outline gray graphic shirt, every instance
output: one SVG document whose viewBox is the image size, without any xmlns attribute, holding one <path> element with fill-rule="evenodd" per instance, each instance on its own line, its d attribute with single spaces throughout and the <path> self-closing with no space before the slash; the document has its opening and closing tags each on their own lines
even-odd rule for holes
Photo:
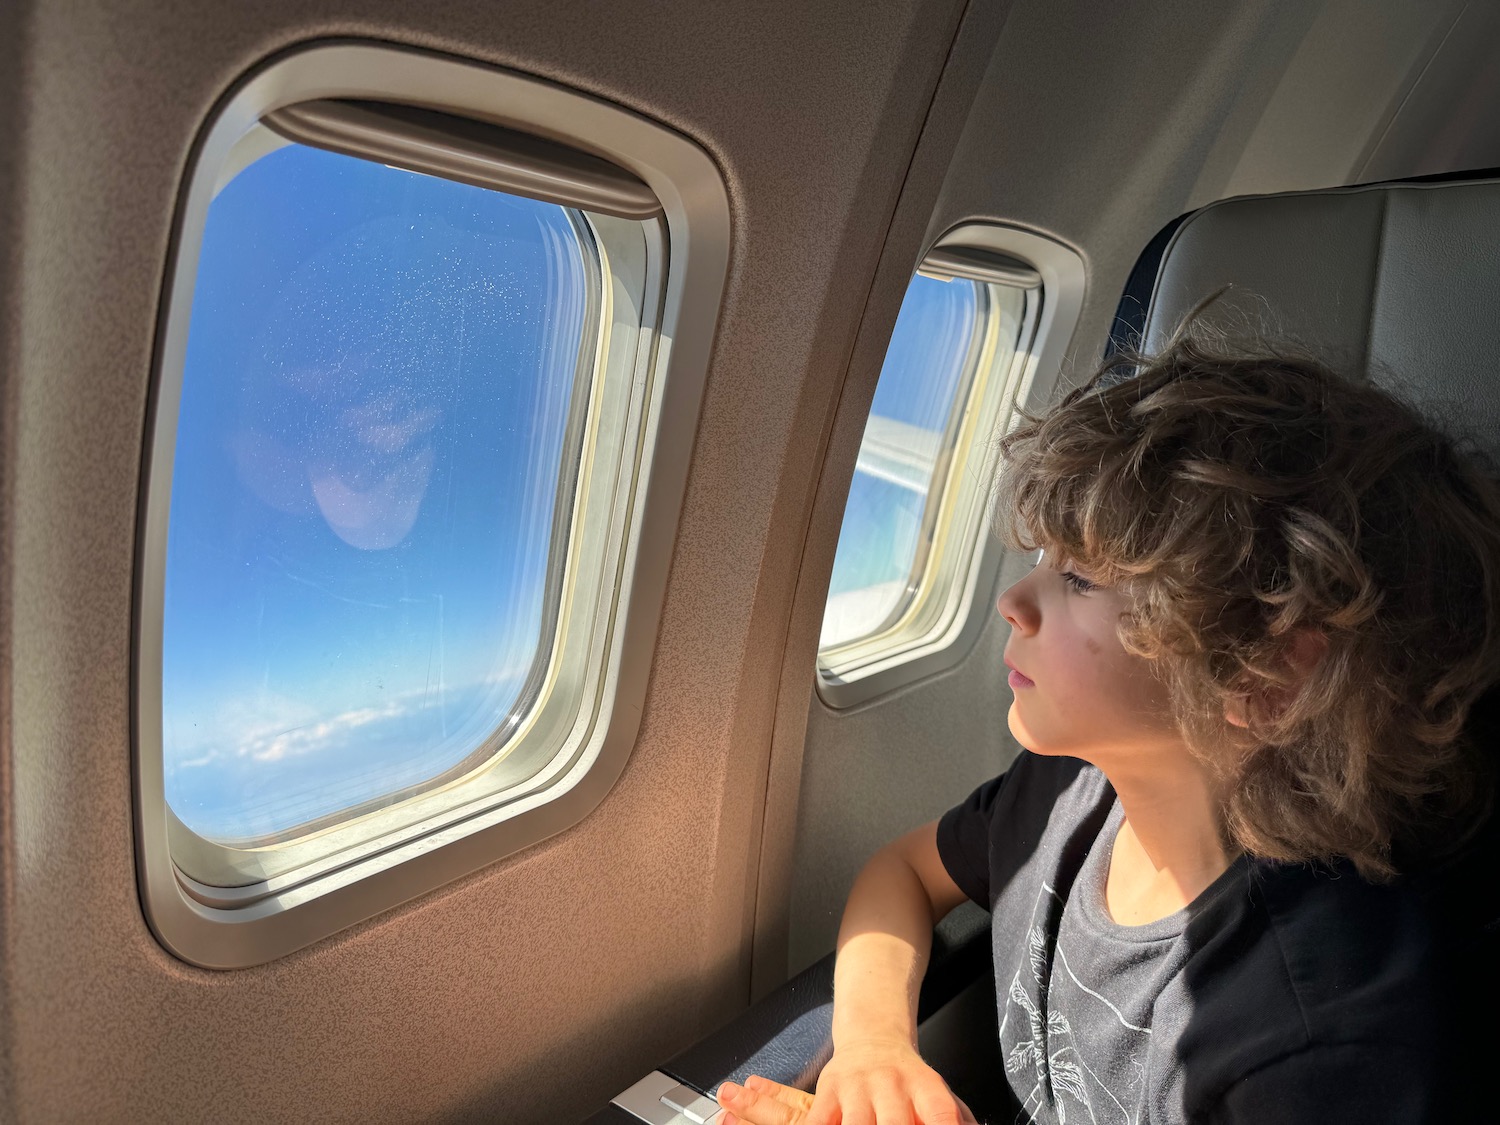
<svg viewBox="0 0 1500 1125">
<path fill-rule="evenodd" d="M 1023 754 L 1008 773 L 983 786 L 939 822 L 938 845 L 946 868 L 967 895 L 992 910 L 1001 1049 L 1017 1122 L 1079 1123 L 1260 1122 L 1417 1122 L 1436 1120 L 1438 1027 L 1428 919 L 1416 895 L 1402 886 L 1375 886 L 1343 866 L 1328 871 L 1240 858 L 1184 911 L 1143 926 L 1122 926 L 1110 919 L 1103 897 L 1110 852 L 1123 813 L 1104 775 L 1078 760 Z"/>
</svg>

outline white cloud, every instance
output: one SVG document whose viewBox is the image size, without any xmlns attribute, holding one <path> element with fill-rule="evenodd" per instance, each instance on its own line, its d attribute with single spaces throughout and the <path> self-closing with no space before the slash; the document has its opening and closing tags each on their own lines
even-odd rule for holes
<svg viewBox="0 0 1500 1125">
<path fill-rule="evenodd" d="M 331 714 L 307 702 L 268 692 L 222 701 L 207 718 L 185 713 L 165 719 L 168 770 L 201 769 L 233 759 L 269 763 L 335 750 L 348 750 L 354 732 L 363 731 L 372 741 L 390 737 L 401 724 L 418 722 L 447 706 L 455 723 L 470 727 L 478 705 L 498 690 L 515 687 L 528 668 L 519 665 L 460 687 L 413 689 L 397 694 L 381 705 L 351 708 Z M 491 712 L 486 728 L 501 716 Z"/>
</svg>

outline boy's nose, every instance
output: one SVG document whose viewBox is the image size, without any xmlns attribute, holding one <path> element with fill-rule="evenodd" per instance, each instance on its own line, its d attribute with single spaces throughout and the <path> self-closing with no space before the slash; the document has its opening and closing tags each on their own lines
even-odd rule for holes
<svg viewBox="0 0 1500 1125">
<path fill-rule="evenodd" d="M 1006 589 L 997 599 L 997 610 L 1004 617 L 1014 630 L 1024 633 L 1033 633 L 1039 624 L 1039 617 L 1034 599 L 1031 593 L 1028 575 Z"/>
</svg>

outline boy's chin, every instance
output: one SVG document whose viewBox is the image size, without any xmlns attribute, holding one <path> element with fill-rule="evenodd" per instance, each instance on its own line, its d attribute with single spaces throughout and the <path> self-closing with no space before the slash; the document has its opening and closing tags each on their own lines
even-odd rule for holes
<svg viewBox="0 0 1500 1125">
<path fill-rule="evenodd" d="M 1039 756 L 1080 757 L 1080 746 L 1072 742 L 1060 744 L 1056 739 L 1049 739 L 1028 728 L 1017 714 L 1017 708 L 1013 702 L 1008 714 L 1008 724 L 1012 737 L 1024 749 Z"/>
</svg>

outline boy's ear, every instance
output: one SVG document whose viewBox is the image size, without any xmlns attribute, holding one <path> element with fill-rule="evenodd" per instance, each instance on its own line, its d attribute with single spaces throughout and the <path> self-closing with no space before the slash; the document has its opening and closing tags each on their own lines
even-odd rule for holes
<svg viewBox="0 0 1500 1125">
<path fill-rule="evenodd" d="M 1295 696 L 1302 683 L 1320 663 L 1328 648 L 1328 637 L 1323 633 L 1309 625 L 1292 630 L 1284 655 L 1294 683 L 1267 692 L 1263 699 L 1273 717 L 1286 707 Z M 1243 728 L 1247 727 L 1248 697 L 1241 696 L 1225 705 L 1225 720 L 1231 724 Z"/>
<path fill-rule="evenodd" d="M 1246 697 L 1240 696 L 1225 704 L 1225 720 L 1232 725 L 1242 728 L 1248 728 L 1248 721 L 1245 714 L 1246 702 Z"/>
</svg>

